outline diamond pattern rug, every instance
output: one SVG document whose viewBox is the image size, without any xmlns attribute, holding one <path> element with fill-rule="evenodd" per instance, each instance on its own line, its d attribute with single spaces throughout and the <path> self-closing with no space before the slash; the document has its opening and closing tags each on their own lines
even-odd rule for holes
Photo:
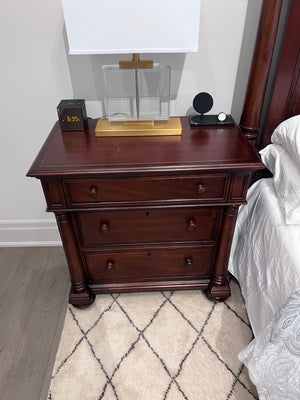
<svg viewBox="0 0 300 400">
<path fill-rule="evenodd" d="M 238 285 L 233 279 L 230 284 L 232 295 L 225 303 L 211 303 L 201 291 L 185 291 L 98 295 L 93 305 L 84 310 L 79 310 L 69 305 L 53 371 L 48 400 L 194 400 L 210 399 L 215 400 L 252 400 L 258 398 L 256 390 L 249 379 L 246 368 L 238 360 L 237 355 L 252 339 L 252 333 Z"/>
</svg>

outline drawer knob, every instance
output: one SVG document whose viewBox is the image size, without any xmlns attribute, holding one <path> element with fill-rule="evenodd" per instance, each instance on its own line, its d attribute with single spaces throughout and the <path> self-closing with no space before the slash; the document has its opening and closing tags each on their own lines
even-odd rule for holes
<svg viewBox="0 0 300 400">
<path fill-rule="evenodd" d="M 195 221 L 196 220 L 190 219 L 187 223 L 186 230 L 190 232 L 194 232 L 193 231 L 197 230 L 197 225 Z"/>
<path fill-rule="evenodd" d="M 89 194 L 92 199 L 95 199 L 97 195 L 97 187 L 93 186 L 90 188 L 90 194 Z"/>
<path fill-rule="evenodd" d="M 114 262 L 115 261 L 107 261 L 105 271 L 108 273 L 113 273 L 115 271 Z"/>
<path fill-rule="evenodd" d="M 99 230 L 101 234 L 108 234 L 110 231 L 110 227 L 108 223 L 104 222 L 100 223 L 100 225 Z"/>
<path fill-rule="evenodd" d="M 199 195 L 204 193 L 206 191 L 206 187 L 205 189 L 204 185 L 200 184 L 198 185 L 197 186 L 197 192 Z"/>
<path fill-rule="evenodd" d="M 192 258 L 188 257 L 187 259 L 186 257 L 184 264 L 184 268 L 187 270 L 191 270 L 193 267 L 193 262 Z"/>
</svg>

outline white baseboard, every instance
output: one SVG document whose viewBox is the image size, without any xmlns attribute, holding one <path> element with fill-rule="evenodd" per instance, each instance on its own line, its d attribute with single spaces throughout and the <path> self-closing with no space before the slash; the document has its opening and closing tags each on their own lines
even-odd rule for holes
<svg viewBox="0 0 300 400">
<path fill-rule="evenodd" d="M 44 246 L 58 246 L 62 245 L 56 221 L 52 219 L 46 220 L 4 220 L 0 221 L 0 247 L 21 247 Z"/>
</svg>

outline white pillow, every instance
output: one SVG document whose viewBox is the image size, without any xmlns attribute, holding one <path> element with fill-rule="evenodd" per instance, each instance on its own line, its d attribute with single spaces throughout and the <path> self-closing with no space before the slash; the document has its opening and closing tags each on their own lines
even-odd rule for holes
<svg viewBox="0 0 300 400">
<path fill-rule="evenodd" d="M 298 169 L 289 154 L 281 145 L 276 144 L 272 144 L 260 151 L 263 162 L 266 166 L 274 175 L 273 181 L 274 185 L 274 189 L 277 195 L 280 207 L 286 224 L 300 224 L 300 173 Z"/>
<path fill-rule="evenodd" d="M 284 121 L 280 124 L 278 126 L 274 131 L 271 137 L 271 142 L 279 144 L 283 146 L 290 154 L 292 158 L 298 167 L 300 167 L 300 115 L 298 115 L 288 119 Z"/>
<path fill-rule="evenodd" d="M 249 375 L 252 381 L 256 386 L 260 400 L 284 400 L 282 399 L 296 400 L 300 400 L 300 342 L 299 338 L 300 334 L 300 289 L 290 297 L 284 306 L 280 310 L 276 312 L 272 320 L 267 326 L 238 356 L 239 360 L 245 364 L 249 371 Z"/>
</svg>

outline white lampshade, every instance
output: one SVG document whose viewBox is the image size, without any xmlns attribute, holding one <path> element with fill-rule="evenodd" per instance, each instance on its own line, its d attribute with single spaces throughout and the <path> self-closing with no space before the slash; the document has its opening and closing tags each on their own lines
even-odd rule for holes
<svg viewBox="0 0 300 400">
<path fill-rule="evenodd" d="M 179 53 L 194 52 L 198 50 L 199 23 L 200 17 L 200 6 L 201 0 L 62 0 L 65 22 L 69 45 L 69 54 L 112 54 L 135 53 Z"/>
</svg>

